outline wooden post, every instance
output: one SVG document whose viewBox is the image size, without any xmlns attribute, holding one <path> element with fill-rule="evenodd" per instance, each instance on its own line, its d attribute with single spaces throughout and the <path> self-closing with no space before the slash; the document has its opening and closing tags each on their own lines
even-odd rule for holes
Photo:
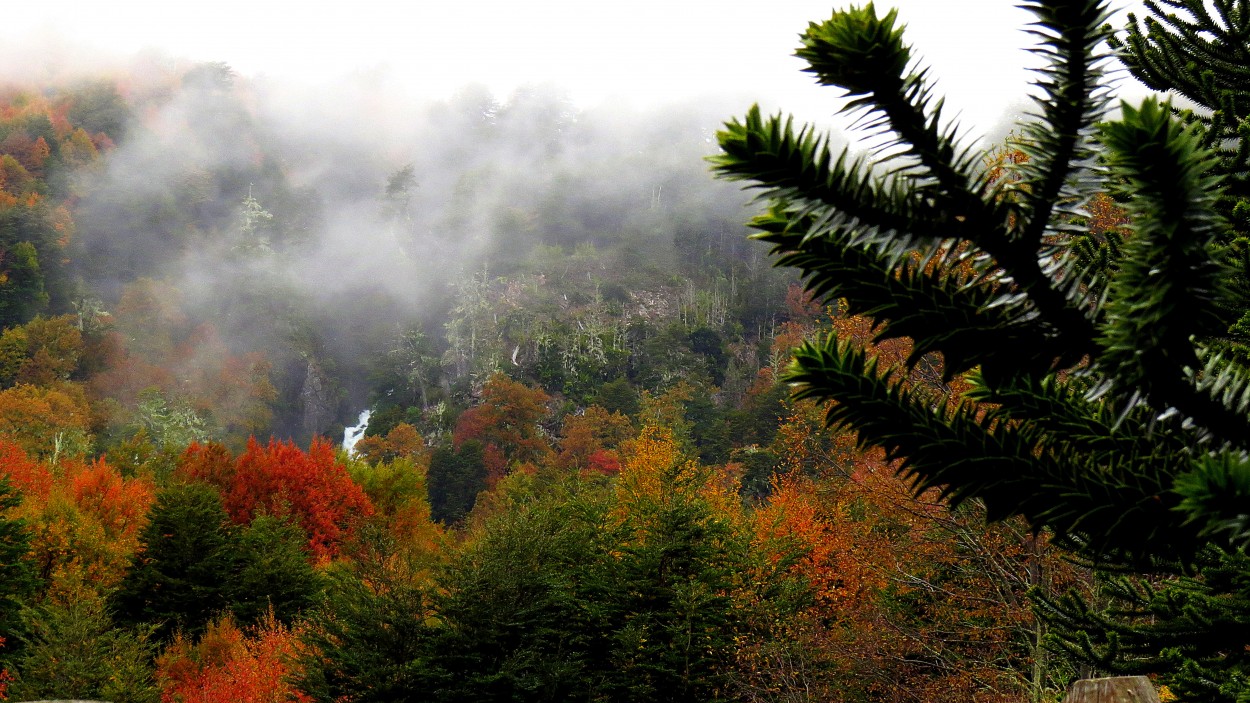
<svg viewBox="0 0 1250 703">
<path fill-rule="evenodd" d="M 1145 676 L 1127 676 L 1079 680 L 1074 683 L 1063 703 L 1160 703 L 1160 699 L 1154 687 Z"/>
</svg>

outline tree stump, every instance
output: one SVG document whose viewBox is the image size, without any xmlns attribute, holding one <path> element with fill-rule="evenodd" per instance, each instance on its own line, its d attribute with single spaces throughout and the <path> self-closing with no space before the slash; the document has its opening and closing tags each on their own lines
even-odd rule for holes
<svg viewBox="0 0 1250 703">
<path fill-rule="evenodd" d="M 1153 686 L 1145 676 L 1127 676 L 1079 680 L 1074 683 L 1063 703 L 1160 703 L 1160 699 Z"/>
</svg>

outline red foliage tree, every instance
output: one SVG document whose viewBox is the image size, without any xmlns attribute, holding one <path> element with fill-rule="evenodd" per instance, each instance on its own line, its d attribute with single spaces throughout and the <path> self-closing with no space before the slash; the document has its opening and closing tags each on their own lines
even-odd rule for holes
<svg viewBox="0 0 1250 703">
<path fill-rule="evenodd" d="M 593 452 L 588 459 L 586 465 L 587 471 L 611 475 L 619 472 L 621 468 L 621 461 L 616 451 L 604 449 L 600 449 Z"/>
<path fill-rule="evenodd" d="M 108 539 L 115 542 L 128 544 L 137 541 L 139 532 L 146 522 L 148 512 L 155 500 L 155 488 L 147 479 L 124 479 L 116 469 L 100 459 L 94 462 L 72 462 L 64 469 L 69 481 L 69 488 L 78 509 L 98 521 Z"/>
<path fill-rule="evenodd" d="M 6 474 L 16 489 L 28 499 L 46 500 L 52 491 L 54 482 L 53 474 L 47 464 L 31 459 L 22 447 L 16 442 L 0 437 L 0 474 Z"/>
<path fill-rule="evenodd" d="M 228 448 L 219 443 L 211 442 L 205 444 L 193 443 L 186 448 L 174 471 L 174 476 L 177 480 L 189 482 L 202 482 L 217 488 L 223 495 L 229 492 L 234 482 L 236 471 L 235 460 Z"/>
<path fill-rule="evenodd" d="M 8 700 L 8 686 L 15 679 L 7 669 L 0 668 L 0 701 Z M 4 637 L 0 635 L 0 649 L 3 649 L 6 641 Z"/>
<path fill-rule="evenodd" d="M 235 523 L 246 524 L 260 513 L 288 517 L 303 528 L 309 539 L 309 548 L 316 559 L 325 560 L 335 556 L 341 543 L 349 534 L 355 519 L 373 514 L 373 507 L 364 492 L 351 478 L 345 466 L 338 462 L 333 445 L 326 441 L 316 438 L 306 453 L 291 443 L 271 439 L 267 446 L 262 446 L 253 438 L 248 443 L 246 451 L 238 457 L 230 490 L 224 497 L 225 506 Z"/>
</svg>

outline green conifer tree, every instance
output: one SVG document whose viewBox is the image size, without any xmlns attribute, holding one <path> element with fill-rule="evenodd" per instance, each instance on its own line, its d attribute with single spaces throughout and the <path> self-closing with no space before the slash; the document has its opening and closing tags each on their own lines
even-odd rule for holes
<svg viewBox="0 0 1250 703">
<path fill-rule="evenodd" d="M 1226 310 L 1229 325 L 1226 352 L 1236 354 L 1244 361 L 1250 359 L 1250 4 L 1243 0 L 1220 0 L 1209 5 L 1199 0 L 1148 0 L 1145 4 L 1150 15 L 1142 19 L 1131 13 L 1124 37 L 1111 36 L 1111 45 L 1119 50 L 1127 67 L 1140 82 L 1155 90 L 1180 96 L 1193 105 L 1178 114 L 1188 124 L 1200 125 L 1203 144 L 1218 156 L 1213 170 L 1222 177 L 1224 189 L 1216 207 L 1231 224 L 1220 241 L 1220 253 L 1231 272 L 1225 283 L 1233 295 Z"/>
<path fill-rule="evenodd" d="M 36 589 L 37 581 L 34 567 L 28 558 L 31 538 L 24 521 L 19 519 L 8 517 L 7 512 L 21 504 L 21 496 L 13 487 L 4 471 L 0 468 L 0 639 L 5 640 L 0 646 L 0 670 L 4 670 L 18 644 L 18 639 L 23 635 L 20 617 L 20 610 Z"/>
<path fill-rule="evenodd" d="M 1103 606 L 1095 609 L 1072 595 L 1057 602 L 1044 602 L 1044 615 L 1057 625 L 1055 642 L 1067 653 L 1107 671 L 1119 673 L 1159 673 L 1182 700 L 1231 701 L 1250 699 L 1250 559 L 1241 543 L 1207 546 L 1192 563 L 1161 564 L 1155 571 L 1175 577 L 1163 581 L 1122 576 L 1107 582 Z M 1145 3 L 1151 15 L 1140 21 L 1132 14 L 1124 38 L 1110 37 L 1134 76 L 1153 89 L 1185 97 L 1193 106 L 1177 113 L 1186 124 L 1197 125 L 1203 146 L 1217 155 L 1210 172 L 1221 177 L 1223 188 L 1214 206 L 1225 222 L 1211 251 L 1225 268 L 1222 311 L 1227 331 L 1201 342 L 1244 363 L 1250 356 L 1250 169 L 1250 69 L 1250 1 L 1224 0 L 1208 6 L 1200 0 L 1167 0 Z"/>
<path fill-rule="evenodd" d="M 230 562 L 228 550 L 228 516 L 215 489 L 201 484 L 172 486 L 160 492 L 141 537 L 141 548 L 118 591 L 112 597 L 112 607 L 119 624 L 154 624 L 157 638 L 166 638 L 179 630 L 189 635 L 199 634 L 210 619 L 227 608 L 226 590 L 230 587 Z"/>
<path fill-rule="evenodd" d="M 164 639 L 179 630 L 188 635 L 199 634 L 211 619 L 228 610 L 243 624 L 258 621 L 271 611 L 280 621 L 288 622 L 315 602 L 323 586 L 321 577 L 307 561 L 306 538 L 298 527 L 271 516 L 260 515 L 247 527 L 231 525 L 218 493 L 210 486 L 193 483 L 168 487 L 160 492 L 141 537 L 141 548 L 119 589 L 112 595 L 112 609 L 119 623 L 152 626 L 155 635 Z"/>
<path fill-rule="evenodd" d="M 831 337 L 799 349 L 788 377 L 799 397 L 833 401 L 827 421 L 857 429 L 861 443 L 883 446 L 919 491 L 936 487 L 953 503 L 980 499 L 993 519 L 1019 514 L 1101 568 L 1188 573 L 1210 561 L 1211 548 L 1238 555 L 1250 539 L 1250 377 L 1227 350 L 1228 311 L 1238 308 L 1226 193 L 1236 193 L 1243 155 L 1215 130 L 1242 129 L 1234 117 L 1177 112 L 1154 99 L 1124 107 L 1121 119 L 1100 125 L 1106 117 L 1107 3 L 1093 0 L 1029 0 L 1041 58 L 1035 114 L 1019 128 L 1026 158 L 1009 179 L 990 179 L 978 153 L 962 144 L 891 13 L 880 18 L 872 4 L 835 13 L 831 20 L 809 26 L 798 53 L 821 84 L 841 88 L 863 124 L 884 136 L 872 160 L 831 153 L 827 139 L 780 116 L 765 118 L 757 108 L 722 131 L 715 165 L 724 177 L 751 181 L 771 203 L 753 223 L 786 265 L 800 268 L 811 291 L 879 322 L 878 339 L 910 337 L 914 348 L 907 365 L 940 358 L 947 378 L 966 373 L 972 389 L 961 397 L 938 397 L 904 385 L 862 350 Z M 1220 602 L 1222 618 L 1172 622 L 1191 643 L 1213 642 L 1212 657 L 1170 648 L 1171 671 L 1218 672 L 1230 647 L 1245 657 L 1244 609 L 1233 599 Z M 1081 208 L 1095 190 L 1111 188 L 1130 216 L 1129 236 L 1092 258 Z M 1167 665 L 1158 655 L 1180 639 L 1137 628 L 1142 648 L 1158 671 Z M 1250 17 L 1240 2 L 1216 0 L 1240 37 Z M 1173 52 L 1201 40 L 1176 30 Z M 1066 634 L 1079 640 L 1084 623 L 1071 620 Z M 1100 662 L 1127 661 L 1104 648 Z M 1102 624 L 1129 627 L 1124 620 L 1105 619 Z"/>
<path fill-rule="evenodd" d="M 148 628 L 129 629 L 115 626 L 102 599 L 87 597 L 66 602 L 46 601 L 23 612 L 29 634 L 16 667 L 18 678 L 9 694 L 18 700 L 49 698 L 99 699 L 117 703 L 155 703 L 160 700 L 160 691 L 153 681 L 152 660 L 156 653 Z"/>
<path fill-rule="evenodd" d="M 9 327 L 25 323 L 47 307 L 49 297 L 44 286 L 44 281 L 37 250 L 33 244 L 23 241 L 14 245 L 7 251 L 0 253 L 0 327 Z"/>
<path fill-rule="evenodd" d="M 1217 172 L 1225 176 L 1224 187 L 1227 198 L 1238 199 L 1250 196 L 1250 115 L 1250 8 L 1244 0 L 1217 0 L 1211 4 L 1200 0 L 1146 0 L 1145 5 L 1151 15 L 1141 19 L 1131 13 L 1124 37 L 1110 36 L 1110 45 L 1121 51 L 1122 59 L 1136 79 L 1154 90 L 1179 94 L 1195 105 L 1180 113 L 1184 122 L 1202 125 L 1203 144 L 1218 154 Z"/>
</svg>

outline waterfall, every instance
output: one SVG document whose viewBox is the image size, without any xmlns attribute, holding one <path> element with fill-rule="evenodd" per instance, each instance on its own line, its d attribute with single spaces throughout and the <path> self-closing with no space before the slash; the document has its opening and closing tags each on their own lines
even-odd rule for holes
<svg viewBox="0 0 1250 703">
<path fill-rule="evenodd" d="M 354 454 L 354 448 L 357 442 L 364 436 L 369 420 L 371 410 L 365 409 L 358 415 L 358 424 L 351 427 L 345 427 L 342 445 L 343 449 L 349 454 Z"/>
</svg>

